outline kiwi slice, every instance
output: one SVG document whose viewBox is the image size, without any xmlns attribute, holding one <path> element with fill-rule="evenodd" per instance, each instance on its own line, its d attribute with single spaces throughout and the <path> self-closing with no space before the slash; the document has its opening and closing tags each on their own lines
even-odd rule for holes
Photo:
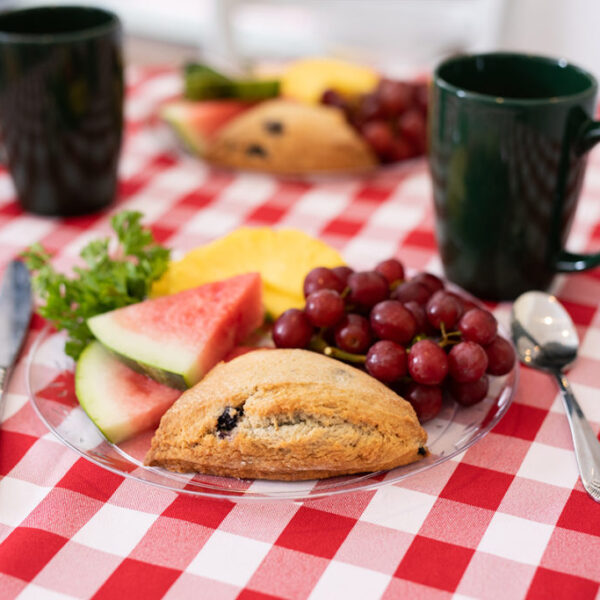
<svg viewBox="0 0 600 600">
<path fill-rule="evenodd" d="M 257 101 L 279 96 L 279 80 L 233 80 L 233 97 L 241 100 L 250 101 Z"/>
<path fill-rule="evenodd" d="M 257 101 L 277 96 L 279 92 L 279 80 L 243 79 L 232 79 L 213 69 L 201 63 L 188 63 L 184 69 L 184 94 L 187 99 L 194 100 L 203 100 L 229 98 L 247 101 Z"/>
<path fill-rule="evenodd" d="M 203 100 L 230 97 L 231 93 L 232 80 L 219 72 L 203 64 L 197 63 L 188 63 L 184 69 L 184 94 L 187 99 L 194 100 Z"/>
</svg>

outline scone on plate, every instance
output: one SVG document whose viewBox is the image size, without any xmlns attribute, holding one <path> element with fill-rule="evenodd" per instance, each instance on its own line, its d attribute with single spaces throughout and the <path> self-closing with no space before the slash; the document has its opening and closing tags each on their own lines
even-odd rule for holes
<svg viewBox="0 0 600 600">
<path fill-rule="evenodd" d="M 286 480 L 303 480 L 390 469 L 416 461 L 425 455 L 426 432 L 421 427 L 411 405 L 385 386 L 360 370 L 319 354 L 303 350 L 268 349 L 254 351 L 217 366 L 198 384 L 184 393 L 164 415 L 152 441 L 144 463 L 181 472 L 194 472 L 235 477 Z"/>
<path fill-rule="evenodd" d="M 340 109 L 319 105 L 310 105 L 288 100 L 277 99 L 261 103 L 233 120 L 223 127 L 207 150 L 206 157 L 209 161 L 227 167 L 262 170 L 283 174 L 301 174 L 321 172 L 359 172 L 372 169 L 378 162 L 366 143 L 346 121 Z"/>
</svg>

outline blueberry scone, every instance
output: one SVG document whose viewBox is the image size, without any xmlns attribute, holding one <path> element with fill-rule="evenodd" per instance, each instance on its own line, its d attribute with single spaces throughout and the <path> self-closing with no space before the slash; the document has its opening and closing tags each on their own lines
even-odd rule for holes
<svg viewBox="0 0 600 600">
<path fill-rule="evenodd" d="M 279 99 L 261 103 L 230 122 L 221 129 L 207 151 L 206 158 L 213 163 L 234 168 L 263 170 L 283 174 L 301 174 L 319 172 L 358 172 L 372 169 L 376 164 L 376 158 L 366 143 L 346 121 L 340 109 L 319 105 L 308 105 L 288 100 Z"/>
<path fill-rule="evenodd" d="M 302 350 L 268 349 L 254 351 L 217 366 L 198 384 L 184 393 L 164 415 L 152 441 L 144 463 L 180 472 L 194 472 L 243 478 L 257 478 L 283 480 L 303 480 L 390 469 L 416 461 L 425 456 L 426 433 L 420 425 L 411 405 L 388 388 L 360 370 L 319 354 Z"/>
</svg>

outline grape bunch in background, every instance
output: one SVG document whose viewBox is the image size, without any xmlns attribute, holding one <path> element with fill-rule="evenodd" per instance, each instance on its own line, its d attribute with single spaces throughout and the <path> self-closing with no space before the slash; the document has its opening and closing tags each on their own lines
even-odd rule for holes
<svg viewBox="0 0 600 600">
<path fill-rule="evenodd" d="M 333 89 L 324 92 L 321 100 L 323 104 L 337 107 L 343 111 L 348 122 L 355 127 L 358 132 L 370 146 L 381 162 L 388 163 L 423 155 L 426 149 L 427 83 L 411 83 L 383 78 L 373 92 L 349 99 Z"/>
<path fill-rule="evenodd" d="M 515 359 L 513 347 L 507 340 L 498 335 L 496 319 L 490 312 L 445 288 L 444 282 L 433 274 L 421 272 L 406 280 L 403 264 L 394 258 L 378 263 L 373 271 L 356 272 L 346 266 L 332 268 L 318 267 L 309 272 L 304 281 L 305 306 L 303 310 L 293 308 L 286 311 L 275 321 L 272 334 L 275 345 L 280 348 L 307 348 L 365 368 L 369 374 L 392 388 L 412 404 L 421 422 L 434 418 L 441 409 L 444 392 L 462 405 L 470 406 L 484 399 L 488 393 L 489 377 L 505 375 L 512 369 Z"/>
</svg>

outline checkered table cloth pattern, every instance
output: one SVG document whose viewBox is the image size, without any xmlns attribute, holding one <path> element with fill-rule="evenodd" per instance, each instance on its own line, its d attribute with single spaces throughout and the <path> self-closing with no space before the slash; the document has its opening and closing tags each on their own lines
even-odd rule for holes
<svg viewBox="0 0 600 600">
<path fill-rule="evenodd" d="M 568 427 L 553 380 L 523 367 L 515 401 L 502 421 L 485 438 L 458 457 L 400 483 L 370 491 L 308 501 L 246 504 L 181 495 L 127 479 L 91 464 L 60 443 L 37 418 L 26 394 L 24 358 L 44 323 L 35 317 L 23 354 L 12 377 L 0 432 L 0 598 L 58 598 L 281 599 L 512 598 L 599 599 L 600 595 L 600 506 L 587 497 L 580 484 Z M 176 255 L 243 225 L 292 226 L 317 236 L 341 250 L 349 263 L 362 268 L 396 254 L 411 268 L 441 272 L 434 239 L 430 181 L 424 164 L 384 172 L 368 180 L 282 181 L 266 175 L 221 173 L 177 152 L 155 117 L 158 104 L 179 91 L 179 78 L 173 71 L 144 69 L 129 71 L 126 144 L 123 151 L 119 201 L 110 214 L 124 207 L 141 210 L 158 239 L 176 249 Z M 32 242 L 39 241 L 56 254 L 56 266 L 69 269 L 87 240 L 108 233 L 108 214 L 66 219 L 40 218 L 20 211 L 7 173 L 0 169 L 0 268 Z M 600 269 L 590 273 L 557 277 L 553 288 L 575 321 L 582 342 L 580 356 L 569 379 L 596 433 L 600 427 Z M 581 201 L 569 243 L 573 250 L 600 249 L 600 150 L 592 154 Z M 500 320 L 506 319 L 509 305 L 494 307 Z"/>
</svg>

